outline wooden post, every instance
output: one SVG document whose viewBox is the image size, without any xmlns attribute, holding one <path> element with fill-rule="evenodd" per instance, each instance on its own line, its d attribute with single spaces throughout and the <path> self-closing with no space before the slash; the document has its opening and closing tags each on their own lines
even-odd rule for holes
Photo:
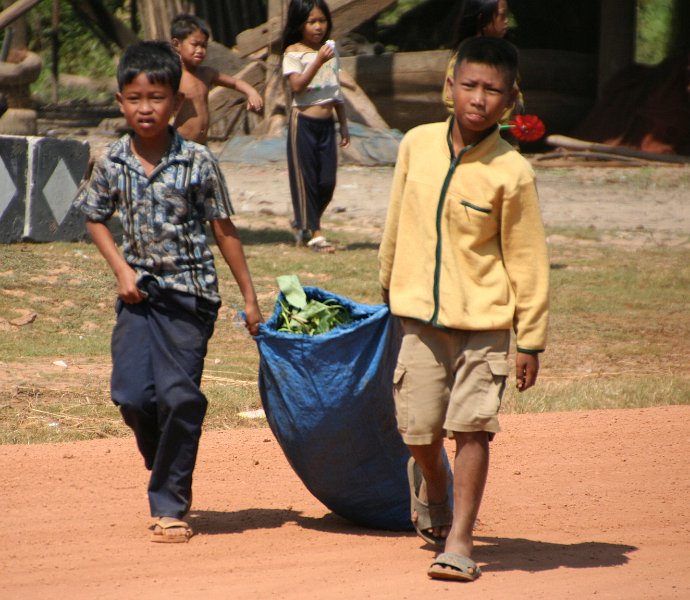
<svg viewBox="0 0 690 600">
<path fill-rule="evenodd" d="M 137 8 L 138 12 L 138 18 L 141 23 L 142 33 L 143 39 L 170 39 L 170 23 L 172 18 L 177 14 L 194 12 L 193 4 L 187 0 L 138 0 Z"/>
<path fill-rule="evenodd" d="M 41 1 L 39 0 L 19 0 L 0 12 L 0 29 L 4 29 L 8 25 L 23 15 Z"/>
<path fill-rule="evenodd" d="M 278 17 L 279 21 L 273 21 L 273 23 L 278 25 L 278 36 L 272 30 L 268 36 L 268 46 L 271 54 L 281 55 L 281 44 L 282 28 L 284 27 L 287 9 L 287 0 L 268 0 L 268 21 L 270 22 L 273 17 Z"/>
<path fill-rule="evenodd" d="M 635 50 L 636 20 L 636 0 L 601 0 L 599 36 L 598 94 L 600 96 L 603 89 L 610 79 L 614 75 L 624 68 L 634 64 Z"/>
<path fill-rule="evenodd" d="M 264 90 L 264 102 L 263 121 L 255 127 L 254 133 L 269 137 L 277 135 L 286 123 L 287 99 L 282 75 L 281 60 L 281 34 L 276 29 L 282 30 L 287 9 L 287 0 L 269 0 L 268 7 L 268 22 L 273 24 L 267 33 L 265 44 L 269 49 L 269 54 L 266 60 L 266 84 Z"/>
<path fill-rule="evenodd" d="M 4 35 L 1 49 L 0 50 L 0 62 L 6 62 L 8 57 L 12 41 L 13 33 L 13 28 L 7 28 Z"/>
<path fill-rule="evenodd" d="M 137 0 L 131 0 L 130 5 L 130 13 L 129 18 L 130 22 L 129 27 L 136 33 L 139 29 Z"/>
</svg>

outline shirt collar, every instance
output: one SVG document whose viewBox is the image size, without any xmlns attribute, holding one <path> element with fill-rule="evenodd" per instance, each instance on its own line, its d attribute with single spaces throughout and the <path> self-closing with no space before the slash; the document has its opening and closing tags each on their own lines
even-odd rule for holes
<svg viewBox="0 0 690 600">
<path fill-rule="evenodd" d="M 173 127 L 169 127 L 171 134 L 171 142 L 167 152 L 162 156 L 160 163 L 155 167 L 154 174 L 171 163 L 180 162 L 191 162 L 192 150 L 190 146 L 178 132 Z M 131 149 L 132 133 L 127 133 L 118 140 L 112 145 L 108 154 L 109 158 L 114 161 L 123 163 L 140 174 L 145 175 L 141 164 Z"/>
</svg>

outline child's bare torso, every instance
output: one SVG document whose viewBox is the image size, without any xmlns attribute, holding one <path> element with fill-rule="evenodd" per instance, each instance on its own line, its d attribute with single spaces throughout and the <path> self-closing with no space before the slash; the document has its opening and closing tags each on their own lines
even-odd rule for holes
<svg viewBox="0 0 690 600">
<path fill-rule="evenodd" d="M 182 136 L 186 139 L 200 143 L 205 144 L 208 137 L 209 118 L 208 95 L 210 86 L 215 76 L 215 70 L 209 67 L 200 66 L 194 72 L 183 70 L 180 86 L 180 90 L 185 97 L 175 118 L 174 125 Z"/>
</svg>

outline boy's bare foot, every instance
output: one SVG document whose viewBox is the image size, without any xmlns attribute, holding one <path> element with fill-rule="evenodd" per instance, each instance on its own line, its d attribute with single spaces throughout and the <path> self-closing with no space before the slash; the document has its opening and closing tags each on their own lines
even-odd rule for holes
<svg viewBox="0 0 690 600">
<path fill-rule="evenodd" d="M 151 541 L 162 543 L 186 543 L 193 535 L 193 531 L 190 526 L 186 522 L 173 517 L 161 517 L 151 526 L 152 532 Z"/>
</svg>

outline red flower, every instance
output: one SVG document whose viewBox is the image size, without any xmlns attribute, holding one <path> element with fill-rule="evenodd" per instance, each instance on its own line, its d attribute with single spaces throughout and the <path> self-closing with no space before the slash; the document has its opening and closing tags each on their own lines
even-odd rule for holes
<svg viewBox="0 0 690 600">
<path fill-rule="evenodd" d="M 545 133 L 545 127 L 543 122 L 535 115 L 519 115 L 510 121 L 511 132 L 517 140 L 528 142 L 535 141 L 541 138 Z"/>
</svg>

